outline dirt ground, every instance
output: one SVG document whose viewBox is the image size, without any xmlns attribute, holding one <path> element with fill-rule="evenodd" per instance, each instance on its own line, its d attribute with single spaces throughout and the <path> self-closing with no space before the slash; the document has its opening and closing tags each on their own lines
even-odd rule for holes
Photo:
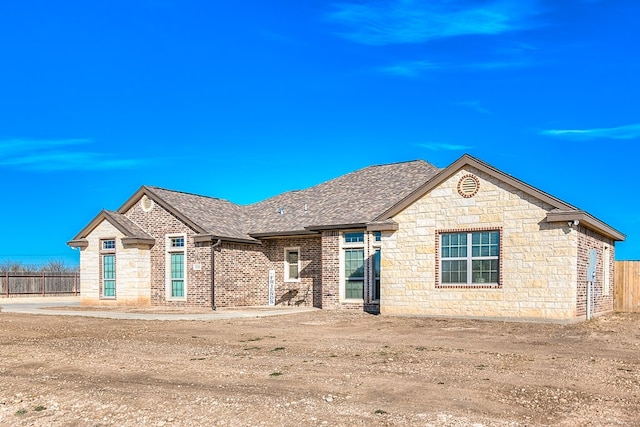
<svg viewBox="0 0 640 427">
<path fill-rule="evenodd" d="M 0 425 L 33 426 L 355 426 L 611 426 L 640 424 L 640 315 L 617 314 L 574 325 L 516 323 L 447 319 L 407 318 L 324 311 L 272 317 L 210 321 L 141 321 L 0 313 Z"/>
</svg>

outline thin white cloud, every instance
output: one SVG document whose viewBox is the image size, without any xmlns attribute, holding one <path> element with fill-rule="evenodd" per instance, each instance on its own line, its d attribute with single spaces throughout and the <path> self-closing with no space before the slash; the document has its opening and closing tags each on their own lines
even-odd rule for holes
<svg viewBox="0 0 640 427">
<path fill-rule="evenodd" d="M 473 147 L 455 144 L 439 143 L 421 143 L 419 144 L 415 144 L 416 147 L 425 148 L 434 151 L 462 151 L 467 150 L 473 148 Z"/>
<path fill-rule="evenodd" d="M 6 156 L 18 153 L 22 153 L 33 150 L 49 150 L 64 147 L 87 144 L 92 140 L 76 138 L 77 139 L 44 139 L 40 140 L 26 139 L 6 139 L 0 140 L 0 155 Z"/>
<path fill-rule="evenodd" d="M 531 66 L 530 62 L 520 59 L 512 60 L 492 61 L 469 63 L 443 63 L 423 61 L 411 61 L 401 62 L 396 64 L 378 68 L 379 72 L 390 75 L 402 77 L 417 77 L 429 71 L 438 71 L 442 70 L 451 71 L 488 70 L 493 70 L 524 67 Z"/>
<path fill-rule="evenodd" d="M 468 2 L 459 0 L 379 0 L 365 3 L 341 3 L 333 5 L 334 11 L 328 15 L 329 19 L 348 28 L 341 35 L 355 42 L 371 45 L 383 45 L 403 43 L 422 43 L 430 40 L 463 35 L 492 35 L 527 28 L 526 20 L 538 12 L 533 0 L 492 0 L 473 5 Z"/>
<path fill-rule="evenodd" d="M 433 63 L 425 61 L 410 61 L 380 68 L 379 71 L 386 74 L 405 77 L 415 77 L 421 75 L 424 71 L 441 69 L 445 67 L 443 64 Z"/>
<path fill-rule="evenodd" d="M 633 139 L 640 138 L 640 123 L 634 124 L 608 128 L 576 129 L 566 129 L 544 130 L 540 132 L 542 135 L 562 138 L 566 139 L 579 140 L 608 139 Z"/>
<path fill-rule="evenodd" d="M 5 139 L 0 141 L 0 166 L 33 171 L 80 171 L 122 169 L 135 167 L 143 162 L 142 160 L 130 159 L 120 159 L 108 154 L 90 151 L 89 146 L 93 142 L 89 139 L 50 139 L 46 140 L 26 139 Z"/>
<path fill-rule="evenodd" d="M 491 111 L 482 106 L 480 102 L 478 101 L 462 101 L 464 102 L 458 102 L 453 104 L 455 105 L 465 107 L 482 114 L 491 114 Z"/>
</svg>

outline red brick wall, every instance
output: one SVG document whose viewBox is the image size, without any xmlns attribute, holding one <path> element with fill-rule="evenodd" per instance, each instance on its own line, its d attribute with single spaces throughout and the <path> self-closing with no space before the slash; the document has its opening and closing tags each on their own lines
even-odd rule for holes
<svg viewBox="0 0 640 427">
<path fill-rule="evenodd" d="M 321 238 L 322 254 L 322 299 L 321 308 L 337 308 L 339 305 L 339 292 L 340 274 L 339 270 L 340 262 L 339 241 L 340 235 L 339 231 L 329 230 L 331 231 L 324 231 Z"/>
<path fill-rule="evenodd" d="M 268 305 L 268 276 L 270 268 L 275 270 L 276 284 L 276 305 L 298 305 L 322 308 L 338 308 L 339 297 L 339 232 L 330 230 L 321 236 L 271 239 L 266 239 L 260 244 L 223 243 L 215 249 L 215 307 L 262 306 Z M 211 306 L 211 243 L 195 245 L 193 238 L 197 233 L 177 218 L 156 203 L 150 212 L 144 212 L 139 201 L 126 212 L 126 216 L 155 238 L 156 243 L 151 250 L 151 304 L 171 306 Z M 186 263 L 185 268 L 187 301 L 166 301 L 165 259 L 166 255 L 165 235 L 175 233 L 186 233 Z M 300 282 L 284 282 L 284 251 L 285 247 L 300 247 Z M 194 264 L 200 264 L 201 270 L 194 270 Z M 323 290 L 323 283 L 328 284 Z"/>
<path fill-rule="evenodd" d="M 597 255 L 596 280 L 593 284 L 591 299 L 591 311 L 592 315 L 613 311 L 613 287 L 615 250 L 613 241 L 579 225 L 577 229 L 578 235 L 578 243 L 577 274 L 578 278 L 577 289 L 576 313 L 577 317 L 586 316 L 587 282 L 586 272 L 589 261 L 589 253 L 591 249 L 597 249 Z M 606 267 L 609 271 L 609 295 L 603 295 L 603 287 L 604 271 Z M 605 267 L 603 253 L 605 244 L 609 245 L 609 264 Z"/>
<path fill-rule="evenodd" d="M 124 214 L 148 233 L 153 236 L 156 242 L 151 249 L 151 292 L 150 299 L 152 305 L 181 306 L 210 306 L 210 245 L 196 247 L 193 241 L 193 236 L 197 233 L 156 203 L 150 212 L 143 212 L 139 201 Z M 186 301 L 166 301 L 165 268 L 165 235 L 172 233 L 186 233 L 186 259 L 185 272 L 187 297 Z M 197 271 L 193 269 L 193 265 L 197 263 L 201 264 L 201 270 Z"/>
<path fill-rule="evenodd" d="M 305 306 L 321 307 L 322 285 L 321 238 L 315 237 L 308 237 L 264 240 L 265 251 L 271 263 L 271 268 L 275 270 L 276 278 L 276 302 L 284 305 L 293 304 Z M 300 282 L 284 282 L 284 250 L 291 247 L 300 247 Z"/>
</svg>

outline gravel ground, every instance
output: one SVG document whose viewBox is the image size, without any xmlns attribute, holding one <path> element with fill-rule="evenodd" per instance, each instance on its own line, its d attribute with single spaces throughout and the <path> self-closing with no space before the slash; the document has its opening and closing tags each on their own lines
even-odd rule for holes
<svg viewBox="0 0 640 427">
<path fill-rule="evenodd" d="M 617 314 L 574 325 L 541 324 L 377 316 L 360 313 L 315 311 L 277 317 L 207 321 L 144 321 L 0 313 L 0 425 L 33 426 L 415 426 L 629 426 L 640 425 L 640 315 Z"/>
</svg>

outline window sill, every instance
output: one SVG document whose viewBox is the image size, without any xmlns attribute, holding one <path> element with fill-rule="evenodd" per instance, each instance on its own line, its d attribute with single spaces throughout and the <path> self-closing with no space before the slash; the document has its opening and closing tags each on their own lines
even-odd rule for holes
<svg viewBox="0 0 640 427">
<path fill-rule="evenodd" d="M 436 289 L 501 289 L 503 285 L 494 283 L 495 284 L 486 283 L 481 284 L 441 284 L 435 285 Z"/>
</svg>

